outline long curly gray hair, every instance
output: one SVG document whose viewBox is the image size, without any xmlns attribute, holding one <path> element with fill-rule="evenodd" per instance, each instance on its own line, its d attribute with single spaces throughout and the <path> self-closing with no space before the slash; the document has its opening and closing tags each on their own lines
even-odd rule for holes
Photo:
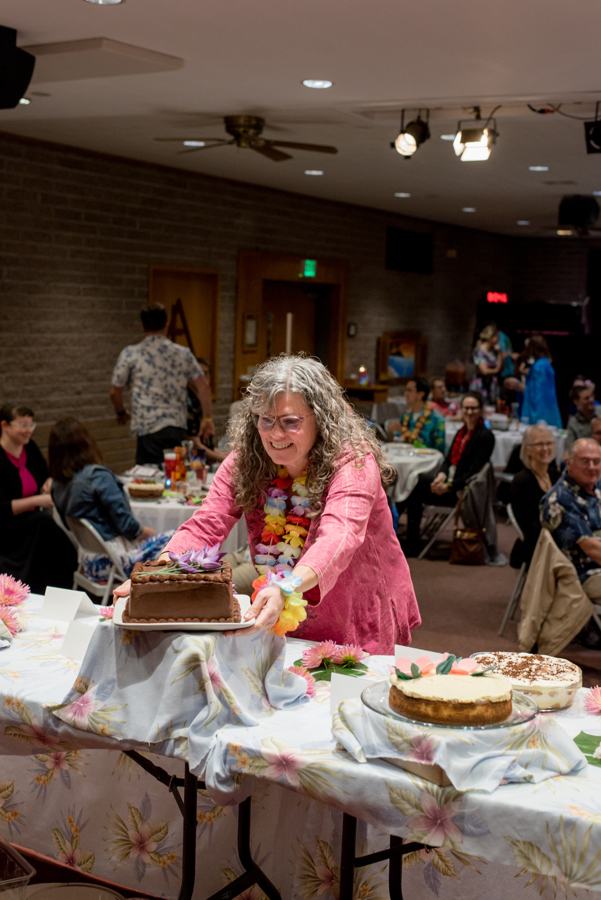
<svg viewBox="0 0 601 900">
<path fill-rule="evenodd" d="M 314 414 L 317 430 L 317 438 L 309 454 L 306 485 L 310 502 L 308 515 L 315 517 L 320 513 L 323 505 L 322 497 L 342 457 L 350 453 L 354 456 L 356 467 L 362 467 L 364 458 L 372 453 L 379 468 L 383 486 L 395 478 L 395 470 L 386 462 L 375 435 L 367 428 L 364 420 L 349 407 L 339 384 L 319 360 L 301 355 L 281 355 L 261 364 L 253 377 L 243 398 L 242 405 L 229 422 L 228 436 L 236 457 L 233 478 L 236 504 L 244 512 L 256 511 L 259 501 L 264 504 L 268 487 L 277 474 L 277 467 L 265 451 L 253 417 L 258 413 L 264 414 L 273 409 L 276 396 L 285 393 L 298 393 Z"/>
</svg>

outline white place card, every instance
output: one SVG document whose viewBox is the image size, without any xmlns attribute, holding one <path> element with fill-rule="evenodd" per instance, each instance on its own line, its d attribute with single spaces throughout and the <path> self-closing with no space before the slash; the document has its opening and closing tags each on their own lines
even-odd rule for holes
<svg viewBox="0 0 601 900">
<path fill-rule="evenodd" d="M 332 716 L 340 703 L 347 700 L 359 698 L 363 690 L 370 685 L 377 684 L 383 678 L 361 677 L 355 677 L 344 675 L 337 673 L 332 673 L 331 679 L 330 706 L 330 713 Z M 384 679 L 388 676 L 383 676 Z"/>
<path fill-rule="evenodd" d="M 415 660 L 423 655 L 428 655 L 432 661 L 436 661 L 442 659 L 443 654 L 436 652 L 407 646 L 395 645 L 394 658 L 403 657 L 411 660 Z"/>
<path fill-rule="evenodd" d="M 85 592 L 59 588 L 48 586 L 46 590 L 40 616 L 43 618 L 65 622 L 71 621 L 77 617 L 95 615 L 97 614 L 97 608 Z"/>
<path fill-rule="evenodd" d="M 62 646 L 60 651 L 62 656 L 82 662 L 96 626 L 79 621 L 73 620 L 69 623 Z"/>
</svg>

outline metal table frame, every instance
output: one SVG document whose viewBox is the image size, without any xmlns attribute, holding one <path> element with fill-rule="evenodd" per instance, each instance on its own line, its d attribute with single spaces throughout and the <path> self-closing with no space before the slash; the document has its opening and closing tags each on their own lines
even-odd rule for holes
<svg viewBox="0 0 601 900">
<path fill-rule="evenodd" d="M 191 773 L 186 762 L 184 778 L 179 778 L 151 762 L 135 750 L 129 750 L 124 753 L 161 783 L 165 784 L 174 797 L 183 818 L 182 874 L 178 900 L 191 900 L 195 883 L 196 865 L 197 792 L 199 788 L 205 788 L 205 784 Z M 230 900 L 255 884 L 259 886 L 270 900 L 281 900 L 281 895 L 253 859 L 250 848 L 251 796 L 239 805 L 237 845 L 239 859 L 245 872 L 206 900 Z M 182 786 L 184 790 L 183 800 L 179 790 Z"/>
<path fill-rule="evenodd" d="M 388 875 L 390 900 L 403 900 L 402 887 L 402 857 L 417 850 L 426 849 L 426 845 L 417 842 L 405 843 L 401 837 L 390 835 L 390 848 L 359 857 L 355 857 L 357 818 L 344 812 L 343 817 L 340 871 L 340 883 L 339 900 L 353 900 L 354 874 L 355 868 L 366 866 L 385 860 L 389 860 L 389 868 Z"/>
</svg>

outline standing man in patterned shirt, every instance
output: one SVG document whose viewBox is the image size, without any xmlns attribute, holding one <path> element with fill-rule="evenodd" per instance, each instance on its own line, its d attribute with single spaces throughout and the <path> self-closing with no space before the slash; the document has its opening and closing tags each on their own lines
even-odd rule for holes
<svg viewBox="0 0 601 900">
<path fill-rule="evenodd" d="M 123 406 L 123 388 L 131 388 L 131 434 L 137 436 L 136 464 L 160 464 L 163 460 L 163 450 L 180 445 L 186 436 L 187 404 L 186 388 L 190 386 L 199 396 L 204 416 L 200 425 L 199 438 L 208 437 L 215 433 L 212 415 L 212 402 L 209 382 L 190 349 L 174 343 L 167 336 L 167 314 L 163 304 L 151 304 L 141 311 L 144 339 L 140 343 L 128 346 L 120 353 L 111 378 L 110 398 L 115 408 L 118 424 L 125 425 L 130 417 Z"/>
</svg>

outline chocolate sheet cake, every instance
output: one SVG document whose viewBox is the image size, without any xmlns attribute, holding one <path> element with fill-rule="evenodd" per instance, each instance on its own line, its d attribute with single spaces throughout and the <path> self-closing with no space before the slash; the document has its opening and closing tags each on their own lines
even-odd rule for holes
<svg viewBox="0 0 601 900">
<path fill-rule="evenodd" d="M 123 616 L 123 622 L 159 623 L 164 622 L 241 622 L 240 606 L 233 594 L 231 566 L 225 562 L 219 570 L 190 573 L 174 573 L 166 574 L 162 571 L 170 565 L 168 561 L 136 563 L 132 572 L 130 593 Z"/>
</svg>

